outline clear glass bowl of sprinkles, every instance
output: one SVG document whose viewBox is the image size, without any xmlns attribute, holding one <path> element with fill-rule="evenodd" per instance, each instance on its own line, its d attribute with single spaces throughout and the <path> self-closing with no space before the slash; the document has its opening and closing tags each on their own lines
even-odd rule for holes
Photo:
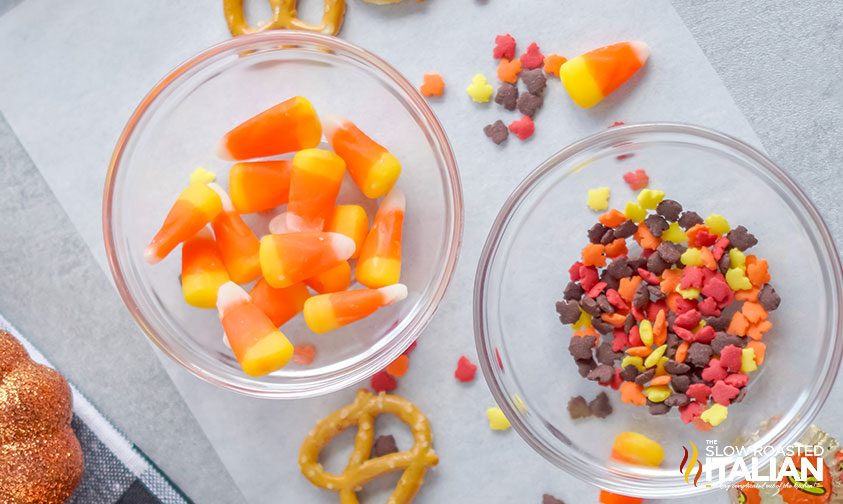
<svg viewBox="0 0 843 504">
<path fill-rule="evenodd" d="M 514 191 L 501 210 L 489 234 L 477 270 L 474 300 L 475 339 L 483 373 L 498 404 L 525 441 L 545 458 L 575 477 L 614 492 L 650 498 L 691 496 L 715 489 L 686 483 L 679 469 L 686 448 L 693 441 L 701 452 L 715 444 L 731 454 L 726 467 L 728 475 L 739 456 L 749 466 L 751 454 L 759 448 L 763 465 L 774 451 L 795 442 L 821 409 L 833 384 L 843 355 L 843 321 L 840 313 L 843 278 L 839 256 L 820 214 L 797 184 L 760 151 L 735 138 L 704 128 L 685 124 L 655 123 L 611 128 L 567 146 L 534 170 Z M 555 308 L 569 279 L 568 269 L 588 242 L 586 234 L 599 215 L 586 207 L 587 189 L 603 186 L 611 187 L 610 207 L 623 209 L 625 201 L 635 201 L 635 193 L 623 182 L 622 174 L 643 167 L 649 175 L 651 188 L 664 190 L 668 197 L 703 216 L 713 213 L 724 215 L 733 226 L 744 225 L 759 241 L 750 251 L 766 259 L 781 305 L 768 316 L 775 326 L 763 337 L 767 347 L 765 362 L 752 376 L 742 402 L 728 406 L 728 419 L 706 433 L 682 422 L 675 408 L 666 415 L 652 416 L 646 408 L 622 403 L 617 392 L 581 377 L 568 349 L 572 328 L 561 324 Z M 637 467 L 609 460 L 614 437 L 622 431 L 637 431 L 661 443 L 666 457 L 660 468 Z M 573 420 L 566 409 L 569 398 L 579 395 L 593 399 L 601 391 L 608 392 L 614 411 L 609 417 Z M 743 448 L 737 455 L 729 447 Z"/>
<path fill-rule="evenodd" d="M 462 194 L 455 158 L 442 126 L 415 87 L 381 58 L 337 38 L 294 31 L 276 31 L 237 37 L 212 47 L 182 64 L 161 80 L 139 104 L 118 140 L 106 179 L 103 208 L 104 237 L 109 264 L 121 297 L 143 331 L 161 350 L 193 374 L 215 385 L 256 397 L 290 399 L 317 396 L 351 386 L 381 370 L 408 348 L 429 322 L 447 288 L 457 260 L 463 221 Z M 404 166 L 397 186 L 406 193 L 407 209 L 404 224 L 402 281 L 409 289 L 408 299 L 383 309 L 368 318 L 327 334 L 316 335 L 308 330 L 300 315 L 283 326 L 283 331 L 294 344 L 313 344 L 318 351 L 311 365 L 291 363 L 279 371 L 258 378 L 245 375 L 223 340 L 223 333 L 216 311 L 189 307 L 183 299 L 179 282 L 180 256 L 178 249 L 155 267 L 144 263 L 142 252 L 197 165 L 217 173 L 217 182 L 226 189 L 229 163 L 214 156 L 215 145 L 224 133 L 254 114 L 298 94 L 308 98 L 319 113 L 348 117 L 397 156 Z M 378 202 L 366 200 L 347 177 L 337 202 L 363 204 L 372 219 Z M 270 218 L 285 210 L 281 207 L 269 213 L 243 215 L 259 236 L 266 233 Z"/>
</svg>

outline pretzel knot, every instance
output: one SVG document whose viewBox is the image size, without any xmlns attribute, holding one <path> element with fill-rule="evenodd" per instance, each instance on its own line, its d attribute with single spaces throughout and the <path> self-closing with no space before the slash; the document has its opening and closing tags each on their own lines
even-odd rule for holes
<svg viewBox="0 0 843 504">
<path fill-rule="evenodd" d="M 303 474 L 316 486 L 338 492 L 340 504 L 359 504 L 356 493 L 368 482 L 387 473 L 400 470 L 404 471 L 389 500 L 388 504 L 403 504 L 411 502 L 423 483 L 424 476 L 429 467 L 438 464 L 438 457 L 432 448 L 429 422 L 422 412 L 408 400 L 399 396 L 381 393 L 376 396 L 366 390 L 360 390 L 352 404 L 346 406 L 322 419 L 306 437 L 300 449 L 300 467 Z M 377 458 L 369 459 L 373 444 L 375 416 L 385 413 L 394 415 L 409 426 L 414 442 L 410 450 L 388 454 Z M 347 465 L 340 474 L 327 473 L 318 461 L 320 452 L 334 437 L 353 425 L 358 425 L 354 446 Z"/>
<path fill-rule="evenodd" d="M 344 18 L 346 7 L 345 0 L 324 0 L 324 10 L 321 23 L 317 25 L 309 24 L 297 18 L 297 0 L 269 0 L 272 16 L 270 21 L 256 27 L 251 26 L 245 18 L 243 6 L 244 0 L 223 0 L 224 14 L 232 35 L 235 36 L 273 29 L 291 29 L 335 35 L 339 32 Z"/>
</svg>

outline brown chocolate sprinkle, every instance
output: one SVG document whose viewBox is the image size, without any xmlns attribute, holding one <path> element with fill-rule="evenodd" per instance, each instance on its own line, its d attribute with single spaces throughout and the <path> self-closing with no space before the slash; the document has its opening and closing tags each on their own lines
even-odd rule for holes
<svg viewBox="0 0 843 504">
<path fill-rule="evenodd" d="M 759 298 L 758 299 L 763 308 L 769 312 L 777 309 L 781 301 L 780 297 L 772 286 L 766 283 L 762 288 L 759 294 Z"/>
<path fill-rule="evenodd" d="M 588 403 L 588 405 L 593 415 L 598 418 L 605 418 L 610 415 L 613 411 L 608 395 L 604 392 L 600 392 L 593 400 Z"/>
<path fill-rule="evenodd" d="M 696 366 L 701 367 L 707 365 L 712 356 L 712 349 L 710 345 L 697 342 L 691 344 L 688 350 L 686 361 L 687 362 Z"/>
<path fill-rule="evenodd" d="M 495 122 L 484 127 L 484 134 L 491 139 L 494 143 L 499 145 L 508 139 L 509 132 L 507 126 L 500 120 L 495 121 Z"/>
<path fill-rule="evenodd" d="M 586 378 L 590 380 L 600 382 L 598 383 L 605 384 L 611 382 L 615 374 L 614 369 L 611 365 L 600 364 L 594 369 L 589 372 Z"/>
<path fill-rule="evenodd" d="M 656 212 L 670 222 L 675 222 L 679 217 L 683 208 L 681 204 L 676 201 L 668 199 L 664 199 L 657 205 Z"/>
<path fill-rule="evenodd" d="M 495 102 L 501 105 L 508 110 L 515 110 L 519 94 L 517 87 L 515 85 L 508 83 L 502 83 L 498 89 L 495 98 Z"/>
<path fill-rule="evenodd" d="M 518 111 L 527 116 L 533 117 L 538 110 L 543 106 L 543 97 L 530 93 L 523 93 L 518 97 L 517 104 Z"/>
<path fill-rule="evenodd" d="M 683 393 L 687 390 L 690 385 L 690 379 L 688 375 L 678 375 L 676 376 L 672 376 L 671 381 L 671 385 L 674 391 L 678 393 Z"/>
<path fill-rule="evenodd" d="M 580 419 L 592 416 L 592 412 L 586 399 L 582 396 L 575 396 L 570 399 L 567 405 L 568 413 L 572 419 Z"/>
<path fill-rule="evenodd" d="M 526 70 L 521 72 L 520 78 L 526 86 L 529 93 L 536 95 L 542 94 L 546 86 L 547 79 L 542 69 L 538 68 L 533 70 Z"/>
<path fill-rule="evenodd" d="M 737 248 L 741 251 L 744 251 L 757 244 L 757 240 L 755 236 L 748 232 L 748 230 L 743 226 L 737 226 L 737 227 L 729 231 L 726 236 L 728 238 L 730 246 Z"/>
<path fill-rule="evenodd" d="M 561 500 L 553 496 L 548 494 L 544 494 L 542 498 L 542 504 L 566 504 Z"/>
<path fill-rule="evenodd" d="M 704 223 L 704 220 L 696 212 L 690 211 L 684 211 L 678 221 L 679 225 L 683 228 L 687 230 L 695 225 Z"/>
<path fill-rule="evenodd" d="M 563 324 L 572 324 L 577 321 L 581 314 L 579 304 L 575 301 L 568 300 L 566 301 L 560 301 L 556 303 L 556 309 L 560 319 Z"/>
<path fill-rule="evenodd" d="M 581 337 L 572 337 L 569 343 L 569 353 L 576 359 L 578 360 L 593 359 L 593 351 L 596 339 L 594 336 L 583 336 Z"/>
</svg>

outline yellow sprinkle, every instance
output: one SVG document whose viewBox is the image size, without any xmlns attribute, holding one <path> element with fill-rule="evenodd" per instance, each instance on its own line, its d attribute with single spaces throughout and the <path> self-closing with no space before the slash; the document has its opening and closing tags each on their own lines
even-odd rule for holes
<svg viewBox="0 0 843 504">
<path fill-rule="evenodd" d="M 650 321 L 645 319 L 640 322 L 639 327 L 639 333 L 641 341 L 647 346 L 653 345 L 653 332 L 652 325 Z"/>
<path fill-rule="evenodd" d="M 729 232 L 730 228 L 728 221 L 722 215 L 716 214 L 711 214 L 704 221 L 710 232 L 717 235 L 723 235 Z"/>
<path fill-rule="evenodd" d="M 681 295 L 684 299 L 693 300 L 697 299 L 700 295 L 700 289 L 694 288 L 684 289 L 680 289 L 678 285 L 675 290 L 675 291 Z"/>
<path fill-rule="evenodd" d="M 645 388 L 643 392 L 646 397 L 652 402 L 656 403 L 660 403 L 667 399 L 672 393 L 670 388 L 666 386 L 656 386 Z"/>
<path fill-rule="evenodd" d="M 498 407 L 491 407 L 486 410 L 486 415 L 489 423 L 489 427 L 493 430 L 505 431 L 510 428 L 511 424 L 505 416 L 502 410 Z"/>
<path fill-rule="evenodd" d="M 667 230 L 664 231 L 661 237 L 663 241 L 669 241 L 675 243 L 682 243 L 687 241 L 687 234 L 682 229 L 677 222 L 671 222 Z"/>
<path fill-rule="evenodd" d="M 736 248 L 732 248 L 729 252 L 730 262 L 730 268 L 739 268 L 745 271 L 746 267 L 745 263 L 746 259 L 745 255 L 741 251 Z"/>
<path fill-rule="evenodd" d="M 700 416 L 701 419 L 712 426 L 716 426 L 723 422 L 728 417 L 728 408 L 720 404 L 715 403 L 703 412 Z"/>
<path fill-rule="evenodd" d="M 627 202 L 624 209 L 624 215 L 629 219 L 636 223 L 641 223 L 646 217 L 647 211 L 638 204 L 634 202 Z"/>
<path fill-rule="evenodd" d="M 607 187 L 596 187 L 598 188 L 589 189 L 587 193 L 587 206 L 594 211 L 602 211 L 607 209 L 610 196 L 610 189 Z"/>
<path fill-rule="evenodd" d="M 485 103 L 489 101 L 493 93 L 493 87 L 488 82 L 486 78 L 483 74 L 476 74 L 473 78 L 471 84 L 465 89 L 474 102 L 481 103 Z"/>
<path fill-rule="evenodd" d="M 642 372 L 646 370 L 644 363 L 642 358 L 638 356 L 632 356 L 626 355 L 622 360 L 620 365 L 621 369 L 625 368 L 629 365 L 635 366 L 638 371 Z"/>
<path fill-rule="evenodd" d="M 654 349 L 652 353 L 648 356 L 644 362 L 645 368 L 651 368 L 656 366 L 664 355 L 668 346 L 665 344 Z"/>
<path fill-rule="evenodd" d="M 755 352 L 753 348 L 743 348 L 741 358 L 741 373 L 747 373 L 756 371 L 758 367 L 755 360 Z"/>
<path fill-rule="evenodd" d="M 752 289 L 751 283 L 742 269 L 738 268 L 730 268 L 725 275 L 726 281 L 733 291 L 746 290 Z"/>
<path fill-rule="evenodd" d="M 572 325 L 573 329 L 578 330 L 592 327 L 592 322 L 591 324 L 592 316 L 587 313 L 581 309 L 580 310 L 581 314 L 577 321 Z"/>
<path fill-rule="evenodd" d="M 656 208 L 659 203 L 664 199 L 665 195 L 663 191 L 651 189 L 642 189 L 637 196 L 638 203 L 642 208 L 651 210 Z"/>
<path fill-rule="evenodd" d="M 701 253 L 700 249 L 691 247 L 684 251 L 680 257 L 680 262 L 686 266 L 702 266 L 704 263 Z"/>
<path fill-rule="evenodd" d="M 704 327 L 705 327 L 707 323 L 703 318 L 698 324 L 692 331 L 694 333 L 698 332 L 700 330 Z"/>
<path fill-rule="evenodd" d="M 667 363 L 670 359 L 664 356 L 659 359 L 658 365 L 657 363 L 656 368 L 656 375 L 654 376 L 662 376 L 668 374 L 666 370 L 664 368 L 665 363 Z"/>
<path fill-rule="evenodd" d="M 201 183 L 206 184 L 212 182 L 216 179 L 216 174 L 213 172 L 207 170 L 200 166 L 195 169 L 190 175 L 189 180 L 190 184 Z"/>
</svg>

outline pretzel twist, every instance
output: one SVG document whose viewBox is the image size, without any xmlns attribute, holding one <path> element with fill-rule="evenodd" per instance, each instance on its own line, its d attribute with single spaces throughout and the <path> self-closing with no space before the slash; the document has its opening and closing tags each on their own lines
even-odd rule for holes
<svg viewBox="0 0 843 504">
<path fill-rule="evenodd" d="M 387 504 L 406 504 L 411 502 L 423 483 L 424 476 L 429 467 L 438 464 L 438 457 L 432 448 L 430 427 L 427 418 L 415 405 L 403 397 L 381 393 L 376 396 L 366 390 L 360 390 L 353 403 L 346 406 L 322 419 L 306 437 L 299 451 L 300 466 L 302 473 L 316 486 L 338 492 L 340 504 L 359 504 L 356 493 L 368 482 L 384 474 L 404 470 Z M 374 421 L 376 416 L 385 413 L 394 414 L 410 428 L 414 442 L 409 451 L 393 453 L 369 459 L 374 439 Z M 357 425 L 354 447 L 347 464 L 341 474 L 333 474 L 326 471 L 318 461 L 321 450 L 337 435 L 353 425 Z"/>
<path fill-rule="evenodd" d="M 339 32 L 344 18 L 346 7 L 345 0 L 323 0 L 324 8 L 323 16 L 320 24 L 316 25 L 307 23 L 297 18 L 297 0 L 268 0 L 271 8 L 272 16 L 270 21 L 255 27 L 250 25 L 245 16 L 243 6 L 243 0 L 223 0 L 224 14 L 231 33 L 234 36 L 274 29 L 291 29 L 335 35 Z"/>
</svg>

